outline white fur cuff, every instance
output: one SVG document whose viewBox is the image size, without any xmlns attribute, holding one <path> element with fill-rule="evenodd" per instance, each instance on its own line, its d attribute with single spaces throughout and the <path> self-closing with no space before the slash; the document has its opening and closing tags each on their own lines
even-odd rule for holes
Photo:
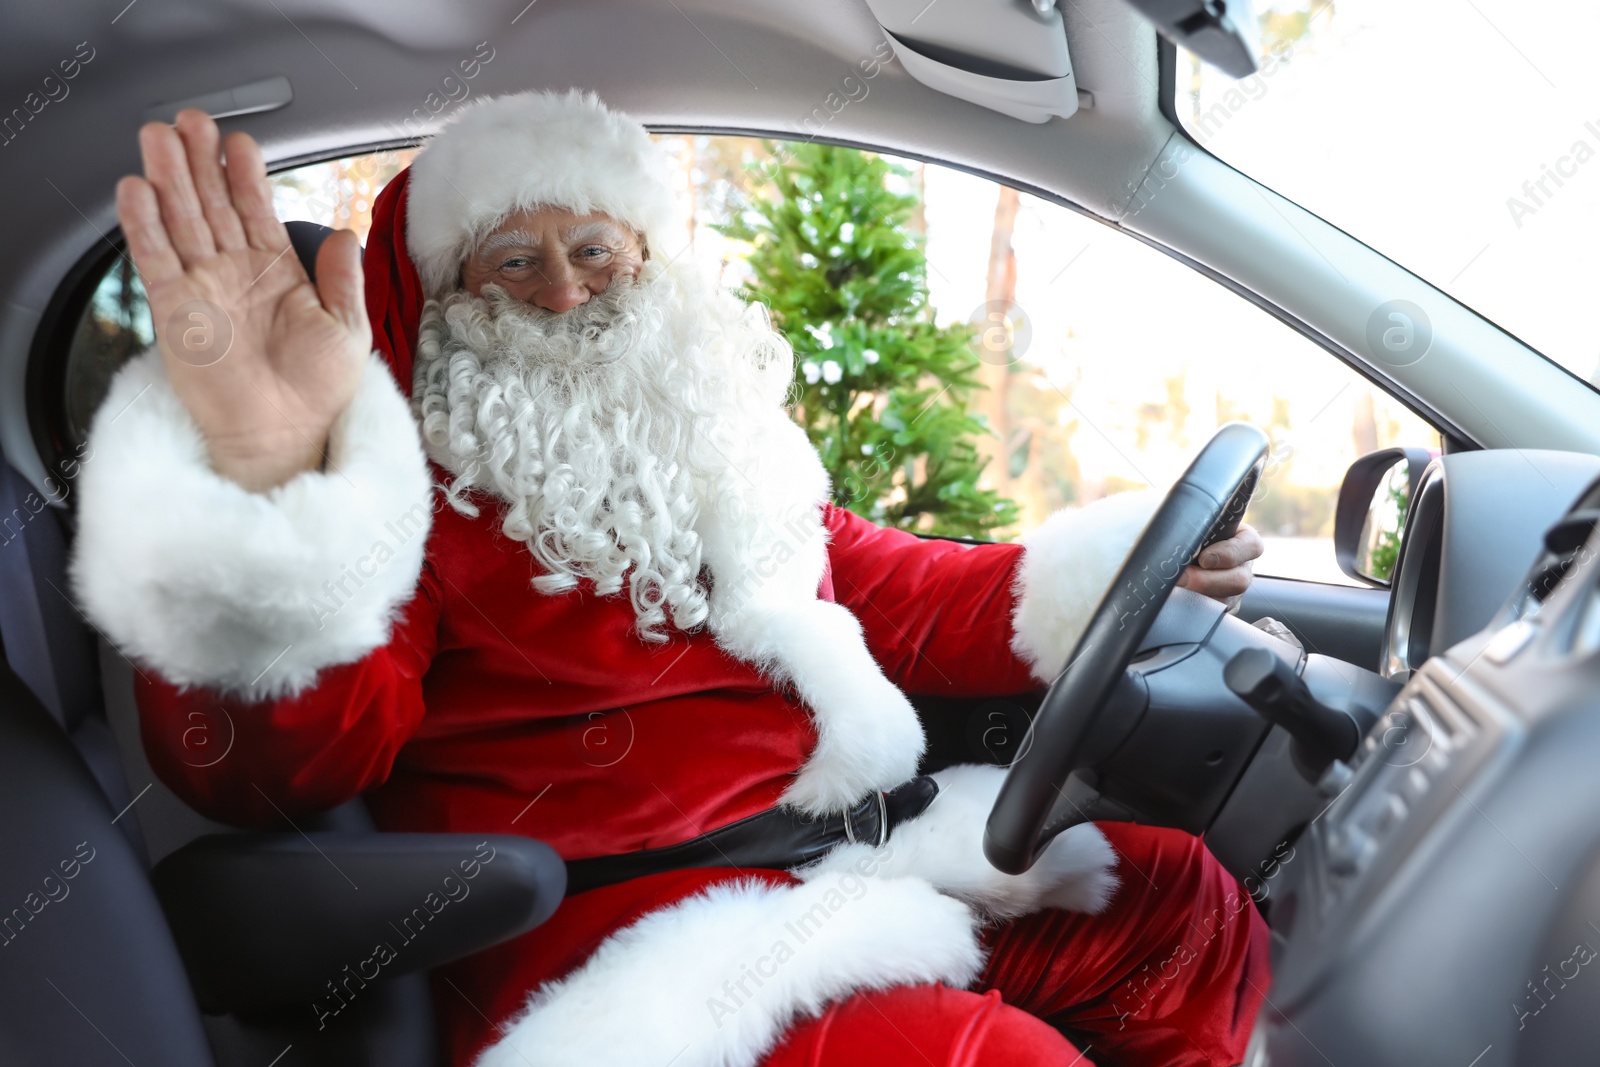
<svg viewBox="0 0 1600 1067">
<path fill-rule="evenodd" d="M 1065 509 L 1053 515 L 1024 541 L 1025 548 L 1015 583 L 1016 608 L 1013 617 L 1012 650 L 1032 667 L 1035 679 L 1047 685 L 1066 667 L 1067 659 L 1090 622 L 1090 618 L 1165 495 L 1154 489 L 1117 494 L 1076 509 Z"/>
<path fill-rule="evenodd" d="M 475 1067 L 631 1067 L 672 1064 L 676 1067 L 752 1067 L 772 1048 L 795 1017 L 818 1014 L 830 1002 L 860 990 L 937 981 L 963 988 L 977 977 L 983 960 L 970 909 L 919 880 L 875 877 L 871 868 L 816 878 L 806 884 L 776 887 L 754 882 L 724 884 L 649 915 L 607 939 L 578 971 L 535 992 L 523 1013 L 504 1027 L 502 1039 L 481 1055 Z"/>
<path fill-rule="evenodd" d="M 265 493 L 252 493 L 212 470 L 201 433 L 168 381 L 159 350 L 152 348 L 119 371 L 91 426 L 92 453 L 83 468 L 77 535 L 70 574 L 87 617 L 117 646 L 180 686 L 200 685 L 263 700 L 293 694 L 311 684 L 319 669 L 358 660 L 387 641 L 393 615 L 415 590 L 431 519 L 431 482 L 408 406 L 379 356 L 370 357 L 357 394 L 331 430 L 327 473 L 306 472 Z"/>
</svg>

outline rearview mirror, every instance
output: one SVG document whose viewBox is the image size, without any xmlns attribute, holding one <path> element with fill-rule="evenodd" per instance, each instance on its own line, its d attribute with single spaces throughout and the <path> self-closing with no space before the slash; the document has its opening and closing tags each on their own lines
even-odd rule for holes
<svg viewBox="0 0 1600 1067">
<path fill-rule="evenodd" d="M 1160 34 L 1234 78 L 1244 78 L 1258 71 L 1256 24 L 1250 0 L 1128 0 L 1129 4 L 1152 22 Z"/>
<path fill-rule="evenodd" d="M 1348 470 L 1340 489 L 1335 518 L 1334 545 L 1338 564 L 1343 572 L 1369 586 L 1389 587 L 1398 558 L 1408 508 L 1422 474 L 1433 456 L 1424 449 L 1389 448 L 1370 453 L 1356 461 Z"/>
</svg>

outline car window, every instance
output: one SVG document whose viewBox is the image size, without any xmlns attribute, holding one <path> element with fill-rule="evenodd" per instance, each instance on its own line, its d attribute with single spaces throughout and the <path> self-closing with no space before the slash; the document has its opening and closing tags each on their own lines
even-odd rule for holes
<svg viewBox="0 0 1600 1067">
<path fill-rule="evenodd" d="M 91 418 L 105 396 L 115 370 L 154 342 L 154 330 L 142 285 L 127 255 L 116 256 L 92 290 L 80 313 L 67 354 L 62 417 L 70 451 L 83 443 Z"/>
<path fill-rule="evenodd" d="M 1600 261 L 1593 253 L 1600 217 L 1600 123 L 1593 106 L 1600 89 L 1600 68 L 1592 60 L 1592 43 L 1600 32 L 1600 7 L 1580 0 L 1535 4 L 1449 0 L 1275 0 L 1258 5 L 1262 69 L 1239 82 L 1179 51 L 1176 60 L 1174 114 L 1193 138 L 1211 152 L 1378 250 L 1509 331 L 1588 384 L 1600 389 L 1600 365 L 1589 307 L 1600 280 Z"/>
<path fill-rule="evenodd" d="M 1063 207 L 946 168 L 924 170 L 933 293 L 942 313 L 1005 322 L 984 345 L 985 409 L 997 431 L 991 477 L 1022 511 L 1016 533 L 1025 533 L 1056 508 L 1135 486 L 1170 484 L 1211 434 L 1227 420 L 1245 419 L 1268 431 L 1273 443 L 1267 475 L 1245 517 L 1267 541 L 1256 573 L 1327 582 L 1347 582 L 1335 561 L 1331 540 L 1335 500 L 1345 470 L 1360 454 L 1397 444 L 1438 449 L 1439 435 L 1430 425 L 1311 340 L 1265 311 L 1156 249 Z"/>
<path fill-rule="evenodd" d="M 904 228 L 923 239 L 929 311 L 939 323 L 970 326 L 977 387 L 964 401 L 989 427 L 974 439 L 986 462 L 979 484 L 1014 505 L 1014 521 L 976 534 L 1008 540 L 1024 536 L 1057 509 L 1142 485 L 1169 485 L 1217 427 L 1232 419 L 1246 419 L 1268 431 L 1273 442 L 1269 471 L 1246 516 L 1268 542 L 1257 573 L 1328 582 L 1349 583 L 1335 562 L 1331 539 L 1337 489 L 1349 464 L 1368 451 L 1398 445 L 1438 449 L 1436 430 L 1301 333 L 1171 257 L 1079 213 L 951 168 L 901 159 L 885 184 L 917 200 Z M 763 146 L 746 138 L 678 137 L 670 141 L 697 196 L 699 230 L 711 228 L 771 191 L 761 178 L 808 161 L 804 146 Z M 809 225 L 837 235 L 872 224 L 882 205 L 860 189 L 826 192 L 854 204 L 842 222 L 815 211 L 791 238 L 794 256 L 826 257 L 833 249 L 803 229 Z M 851 362 L 846 342 L 820 352 L 809 328 L 788 333 L 801 355 L 801 375 L 835 375 L 842 386 L 871 369 Z M 735 287 L 748 277 L 748 246 L 697 233 L 696 250 Z M 859 422 L 881 417 L 881 403 L 858 401 Z M 756 165 L 757 181 L 738 177 L 737 160 Z M 847 339 L 845 324 L 833 322 L 827 340 Z M 815 194 L 822 195 L 833 172 L 822 173 Z M 841 500 L 881 521 L 884 514 Z"/>
<path fill-rule="evenodd" d="M 1221 423 L 1244 418 L 1269 431 L 1274 445 L 1268 474 L 1246 516 L 1268 542 L 1257 573 L 1342 583 L 1331 546 L 1334 503 L 1345 467 L 1364 452 L 1396 444 L 1437 448 L 1434 429 L 1306 337 L 1167 255 L 1068 209 L 949 168 L 829 146 L 676 133 L 657 137 L 695 198 L 689 233 L 691 253 L 728 288 L 770 305 L 798 354 L 793 408 L 831 469 L 836 501 L 876 520 L 922 532 L 1004 539 L 1022 538 L 1056 509 L 1145 485 L 1167 486 Z M 152 341 L 140 283 L 124 259 L 115 258 L 82 311 L 70 358 L 65 407 L 76 444 L 116 367 Z M 411 152 L 384 152 L 324 162 L 273 176 L 279 216 L 353 228 L 365 240 L 373 196 L 411 159 Z"/>
<path fill-rule="evenodd" d="M 338 229 L 354 229 L 364 245 L 372 223 L 372 208 L 376 196 L 393 177 L 410 164 L 417 151 L 413 149 L 397 149 L 335 159 L 279 172 L 271 177 L 275 210 L 280 220 L 312 222 Z"/>
</svg>

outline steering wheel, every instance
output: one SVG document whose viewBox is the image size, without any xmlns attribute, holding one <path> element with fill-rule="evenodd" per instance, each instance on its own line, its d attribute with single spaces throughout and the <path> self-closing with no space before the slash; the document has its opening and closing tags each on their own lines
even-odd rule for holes
<svg viewBox="0 0 1600 1067">
<path fill-rule="evenodd" d="M 984 855 L 1002 873 L 1023 874 L 1056 835 L 1085 819 L 1081 805 L 1066 789 L 1073 771 L 1107 754 L 1104 750 L 1103 711 L 1182 572 L 1204 547 L 1234 535 L 1264 467 L 1269 441 L 1264 432 L 1248 423 L 1232 422 L 1219 428 L 1167 495 L 1134 546 L 1067 661 L 1069 667 L 1052 682 L 990 813 L 984 837 Z"/>
</svg>

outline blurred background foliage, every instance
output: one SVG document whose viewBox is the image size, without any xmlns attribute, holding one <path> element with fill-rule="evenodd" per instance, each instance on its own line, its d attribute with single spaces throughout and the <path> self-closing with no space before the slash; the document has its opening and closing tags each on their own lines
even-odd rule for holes
<svg viewBox="0 0 1600 1067">
<path fill-rule="evenodd" d="M 834 502 L 876 522 L 935 534 L 984 536 L 1017 520 L 1013 502 L 978 483 L 986 463 L 976 443 L 992 433 L 983 416 L 972 411 L 980 364 L 973 327 L 963 323 L 937 326 L 928 297 L 923 237 L 908 226 L 921 198 L 888 188 L 887 179 L 911 177 L 909 171 L 868 152 L 813 143 L 778 146 L 765 141 L 742 207 L 714 229 L 749 246 L 749 281 L 740 288 L 742 298 L 765 304 L 796 351 L 792 414 L 817 448 L 830 475 Z"/>
</svg>

